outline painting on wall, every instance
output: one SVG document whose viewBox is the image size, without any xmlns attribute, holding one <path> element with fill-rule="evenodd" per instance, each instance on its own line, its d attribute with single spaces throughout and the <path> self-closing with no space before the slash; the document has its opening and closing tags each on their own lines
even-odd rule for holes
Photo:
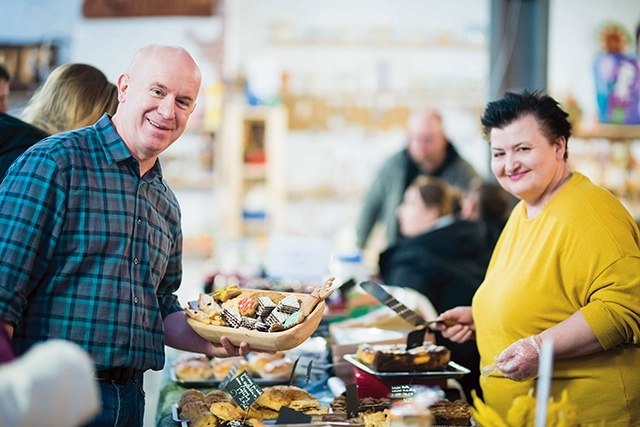
<svg viewBox="0 0 640 427">
<path fill-rule="evenodd" d="M 163 16 L 213 16 L 216 12 L 216 5 L 219 0 L 183 0 L 179 1 L 171 0 L 83 0 L 82 14 L 86 18 L 111 18 L 134 17 Z"/>
<path fill-rule="evenodd" d="M 599 122 L 609 124 L 622 124 L 627 125 L 640 124 L 639 104 L 640 90 L 640 69 L 637 56 L 626 53 L 631 41 L 630 33 L 623 27 L 614 23 L 607 23 L 601 27 L 599 34 L 602 51 L 597 54 L 594 67 L 597 97 Z"/>
</svg>

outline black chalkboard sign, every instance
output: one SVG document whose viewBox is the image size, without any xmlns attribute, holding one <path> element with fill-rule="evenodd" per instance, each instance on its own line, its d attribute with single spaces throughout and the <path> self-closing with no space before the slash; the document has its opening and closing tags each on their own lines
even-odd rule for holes
<svg viewBox="0 0 640 427">
<path fill-rule="evenodd" d="M 280 410 L 275 425 L 300 424 L 307 424 L 311 423 L 312 418 L 311 416 L 294 410 L 288 407 L 283 406 Z"/>
<path fill-rule="evenodd" d="M 220 383 L 219 386 L 220 389 L 225 389 L 230 381 L 234 378 L 238 370 L 238 365 L 234 365 Z"/>
<path fill-rule="evenodd" d="M 263 392 L 262 388 L 256 384 L 246 371 L 243 371 L 226 385 L 225 389 L 239 406 L 245 411 Z"/>
</svg>

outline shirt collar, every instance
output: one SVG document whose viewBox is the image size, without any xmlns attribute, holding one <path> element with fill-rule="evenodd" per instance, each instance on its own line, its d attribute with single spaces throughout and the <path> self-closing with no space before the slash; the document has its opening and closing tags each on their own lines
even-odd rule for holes
<svg viewBox="0 0 640 427">
<path fill-rule="evenodd" d="M 108 164 L 113 164 L 131 159 L 132 164 L 134 164 L 137 172 L 139 173 L 139 162 L 131 154 L 126 145 L 116 130 L 111 119 L 111 115 L 105 113 L 93 126 L 100 138 L 99 139 L 102 145 Z M 156 160 L 154 166 L 147 172 L 143 178 L 146 181 L 152 181 L 155 179 L 162 180 L 163 175 L 161 166 L 159 160 Z"/>
</svg>

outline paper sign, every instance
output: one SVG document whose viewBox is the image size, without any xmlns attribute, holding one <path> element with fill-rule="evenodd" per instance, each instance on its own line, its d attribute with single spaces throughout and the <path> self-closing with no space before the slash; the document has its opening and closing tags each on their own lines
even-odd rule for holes
<svg viewBox="0 0 640 427">
<path fill-rule="evenodd" d="M 245 370 L 228 383 L 225 389 L 239 406 L 245 411 L 263 392 L 260 386 L 258 386 Z"/>
<path fill-rule="evenodd" d="M 280 409 L 275 425 L 298 424 L 310 424 L 312 419 L 311 416 L 294 410 L 288 407 L 284 406 Z"/>
<path fill-rule="evenodd" d="M 412 398 L 416 391 L 417 387 L 413 385 L 391 385 L 390 396 L 391 402 L 406 401 Z"/>
<path fill-rule="evenodd" d="M 225 389 L 228 384 L 235 376 L 238 370 L 238 366 L 236 365 L 231 368 L 227 374 L 220 383 L 219 386 L 220 389 Z"/>
<path fill-rule="evenodd" d="M 315 237 L 279 235 L 271 235 L 269 240 L 265 264 L 267 275 L 272 278 L 281 279 L 291 279 L 315 282 L 321 282 L 328 273 L 328 267 L 331 254 L 331 246 L 329 240 Z"/>
</svg>

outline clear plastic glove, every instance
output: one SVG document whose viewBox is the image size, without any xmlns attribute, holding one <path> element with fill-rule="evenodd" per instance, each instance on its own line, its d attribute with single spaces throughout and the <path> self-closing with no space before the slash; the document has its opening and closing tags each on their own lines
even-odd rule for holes
<svg viewBox="0 0 640 427">
<path fill-rule="evenodd" d="M 538 369 L 540 353 L 540 347 L 533 336 L 530 337 L 518 340 L 503 351 L 500 355 L 496 357 L 495 368 L 501 372 L 507 378 L 517 381 L 522 381 L 535 378 L 538 373 Z"/>
</svg>

